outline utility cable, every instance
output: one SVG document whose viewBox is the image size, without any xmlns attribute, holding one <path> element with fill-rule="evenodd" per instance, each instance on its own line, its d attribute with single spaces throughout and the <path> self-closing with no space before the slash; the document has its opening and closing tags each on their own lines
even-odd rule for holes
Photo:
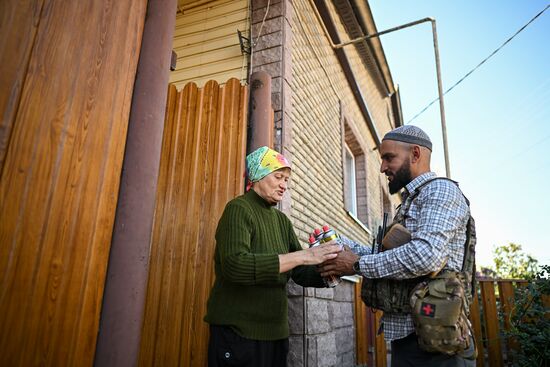
<svg viewBox="0 0 550 367">
<path fill-rule="evenodd" d="M 268 0 L 266 10 L 261 24 L 258 33 L 258 35 L 255 42 L 252 45 L 252 47 L 255 47 L 257 44 L 262 33 L 262 30 L 266 20 L 267 16 L 269 12 L 270 4 L 271 0 Z"/>
<path fill-rule="evenodd" d="M 528 26 L 536 19 L 546 11 L 550 6 L 550 4 L 537 14 L 528 22 L 523 26 L 513 35 L 509 38 L 499 47 L 495 50 L 487 57 L 471 70 L 467 73 L 459 80 L 442 94 L 445 95 L 466 79 L 468 77 L 476 70 L 487 61 L 497 53 L 507 44 Z M 419 116 L 423 113 L 436 102 L 440 99 L 438 97 L 432 101 L 424 108 L 406 123 L 409 124 Z"/>
</svg>

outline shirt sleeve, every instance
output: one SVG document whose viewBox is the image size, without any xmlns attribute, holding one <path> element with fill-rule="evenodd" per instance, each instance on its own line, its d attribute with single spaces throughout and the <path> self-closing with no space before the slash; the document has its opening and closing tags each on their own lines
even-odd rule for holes
<svg viewBox="0 0 550 367">
<path fill-rule="evenodd" d="M 343 245 L 346 245 L 351 248 L 349 249 L 357 255 L 360 256 L 368 255 L 372 254 L 376 252 L 373 247 L 372 245 L 365 245 L 350 239 L 342 235 L 340 235 L 340 239 Z"/>
<path fill-rule="evenodd" d="M 453 183 L 446 183 L 433 188 L 427 185 L 415 200 L 419 200 L 420 211 L 417 220 L 417 229 L 411 234 L 412 240 L 402 246 L 373 255 L 362 256 L 359 263 L 362 275 L 369 278 L 389 278 L 402 279 L 419 277 L 440 269 L 449 257 L 449 241 L 456 235 L 459 230 L 464 229 L 464 224 L 468 214 L 468 207 L 461 193 Z"/>
<path fill-rule="evenodd" d="M 253 228 L 253 223 L 252 214 L 243 206 L 231 201 L 226 207 L 220 219 L 216 233 L 217 254 L 220 265 L 221 275 L 230 282 L 245 285 L 268 285 L 282 282 L 279 275 L 279 259 L 277 254 L 260 254 L 251 252 L 251 243 Z"/>
</svg>

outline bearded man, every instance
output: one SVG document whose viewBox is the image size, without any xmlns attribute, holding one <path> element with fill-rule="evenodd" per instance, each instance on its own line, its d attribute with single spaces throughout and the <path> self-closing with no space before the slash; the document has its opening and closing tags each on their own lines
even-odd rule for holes
<svg viewBox="0 0 550 367">
<path fill-rule="evenodd" d="M 379 289 L 366 289 L 371 293 L 382 291 L 377 308 L 384 310 L 381 329 L 386 340 L 391 342 L 391 363 L 392 367 L 409 366 L 475 366 L 473 343 L 467 329 L 462 339 L 467 346 L 458 353 L 429 352 L 420 347 L 413 320 L 410 302 L 410 290 L 429 275 L 442 271 L 460 272 L 464 269 L 463 259 L 472 259 L 473 254 L 465 252 L 470 236 L 467 232 L 470 216 L 469 204 L 455 182 L 445 179 L 439 179 L 430 168 L 432 144 L 428 135 L 416 126 L 409 125 L 394 129 L 385 135 L 380 147 L 381 159 L 380 172 L 387 176 L 390 193 L 394 194 L 401 190 L 402 202 L 393 221 L 403 226 L 411 233 L 408 241 L 400 246 L 377 253 L 368 247 L 342 236 L 343 241 L 349 245 L 348 250 L 340 252 L 336 258 L 320 266 L 321 276 L 358 274 L 364 277 L 363 284 L 371 284 Z"/>
</svg>

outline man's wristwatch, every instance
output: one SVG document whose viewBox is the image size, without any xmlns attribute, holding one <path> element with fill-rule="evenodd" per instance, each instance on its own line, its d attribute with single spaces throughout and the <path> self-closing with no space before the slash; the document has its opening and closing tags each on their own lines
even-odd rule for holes
<svg viewBox="0 0 550 367">
<path fill-rule="evenodd" d="M 360 274 L 360 269 L 359 260 L 357 261 L 353 264 L 353 269 L 355 273 L 356 274 Z"/>
</svg>

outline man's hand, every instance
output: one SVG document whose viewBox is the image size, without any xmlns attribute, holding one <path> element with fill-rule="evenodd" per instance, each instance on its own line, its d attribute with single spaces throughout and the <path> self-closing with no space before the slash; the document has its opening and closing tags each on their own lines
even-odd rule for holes
<svg viewBox="0 0 550 367">
<path fill-rule="evenodd" d="M 359 260 L 359 256 L 352 252 L 348 246 L 344 246 L 344 251 L 339 252 L 337 257 L 333 259 L 325 261 L 324 263 L 318 266 L 318 270 L 323 278 L 332 275 L 340 276 L 347 275 L 354 275 L 355 271 L 353 270 L 353 266 L 355 262 Z"/>
</svg>

